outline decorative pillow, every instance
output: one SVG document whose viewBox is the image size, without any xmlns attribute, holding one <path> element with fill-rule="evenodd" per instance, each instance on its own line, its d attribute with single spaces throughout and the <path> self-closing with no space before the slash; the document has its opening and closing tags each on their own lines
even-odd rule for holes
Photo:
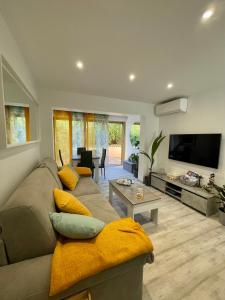
<svg viewBox="0 0 225 300">
<path fill-rule="evenodd" d="M 75 174 L 78 178 L 79 180 L 80 176 L 79 173 L 76 171 L 74 166 L 70 163 L 65 166 L 59 167 L 58 166 L 58 171 L 61 171 L 64 167 L 68 167 L 72 170 L 73 174 L 74 172 Z"/>
<path fill-rule="evenodd" d="M 53 192 L 56 205 L 60 211 L 67 213 L 84 215 L 88 216 L 92 216 L 92 214 L 76 197 L 69 193 L 59 189 L 55 188 Z"/>
<path fill-rule="evenodd" d="M 88 176 L 86 177 L 92 176 L 92 172 L 90 168 L 86 167 L 77 167 L 77 166 L 74 168 L 77 173 L 82 176 Z"/>
<path fill-rule="evenodd" d="M 79 179 L 77 175 L 73 172 L 69 166 L 64 166 L 58 173 L 58 175 L 60 179 L 64 186 L 65 186 L 70 190 L 74 190 L 77 184 Z"/>
<path fill-rule="evenodd" d="M 80 177 L 80 176 L 76 169 L 75 168 L 72 164 L 69 164 L 68 167 L 76 174 L 79 179 Z"/>
<path fill-rule="evenodd" d="M 59 233 L 64 236 L 68 238 L 75 239 L 89 239 L 94 237 L 101 232 L 105 225 L 105 223 L 97 219 L 92 217 L 73 214 L 63 213 L 50 213 L 50 218 L 52 222 L 54 229 Z"/>
</svg>

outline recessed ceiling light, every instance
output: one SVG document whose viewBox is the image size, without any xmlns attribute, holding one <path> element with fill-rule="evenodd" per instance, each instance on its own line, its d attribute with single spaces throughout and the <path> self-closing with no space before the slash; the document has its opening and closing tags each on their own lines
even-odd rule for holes
<svg viewBox="0 0 225 300">
<path fill-rule="evenodd" d="M 174 85 L 172 84 L 174 83 L 168 83 L 167 85 L 167 89 L 172 89 Z"/>
<path fill-rule="evenodd" d="M 84 66 L 82 61 L 77 61 L 76 63 L 76 67 L 81 70 L 82 70 Z"/>
<path fill-rule="evenodd" d="M 214 10 L 213 9 L 209 9 L 205 11 L 202 16 L 202 20 L 203 22 L 206 21 L 212 17 L 214 13 Z"/>
<path fill-rule="evenodd" d="M 136 79 L 136 75 L 132 73 L 132 74 L 129 75 L 129 79 L 130 81 L 134 81 Z"/>
</svg>

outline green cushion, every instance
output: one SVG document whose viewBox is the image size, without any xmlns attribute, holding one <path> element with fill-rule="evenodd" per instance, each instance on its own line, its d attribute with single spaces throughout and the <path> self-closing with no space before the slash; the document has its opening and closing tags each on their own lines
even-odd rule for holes
<svg viewBox="0 0 225 300">
<path fill-rule="evenodd" d="M 63 213 L 50 213 L 50 218 L 52 222 L 54 228 L 57 232 L 66 237 L 73 239 L 89 239 L 94 237 L 102 230 L 105 225 L 105 223 L 95 218 L 87 216 L 75 214 Z"/>
</svg>

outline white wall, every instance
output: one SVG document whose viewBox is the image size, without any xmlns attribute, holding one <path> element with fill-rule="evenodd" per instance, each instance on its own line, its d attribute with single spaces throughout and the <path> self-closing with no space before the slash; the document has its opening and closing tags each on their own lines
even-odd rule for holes
<svg viewBox="0 0 225 300">
<path fill-rule="evenodd" d="M 48 156 L 54 157 L 53 148 L 53 137 L 52 114 L 52 110 L 55 108 L 93 112 L 110 113 L 131 114 L 140 115 L 141 119 L 141 150 L 147 147 L 152 137 L 158 129 L 158 120 L 153 113 L 153 105 L 150 104 L 103 97 L 87 95 L 68 92 L 43 89 L 40 92 L 40 105 L 41 127 L 41 158 Z M 145 162 L 141 156 L 139 175 L 140 179 L 142 180 L 147 168 L 146 161 Z"/>
<path fill-rule="evenodd" d="M 12 149 L 0 151 L 0 179 L 1 177 L 0 186 L 0 207 L 14 189 L 23 179 L 37 163 L 39 159 L 39 144 L 33 144 L 19 147 Z M 0 54 L 4 55 L 6 59 L 21 79 L 25 85 L 35 98 L 37 97 L 34 81 L 24 60 L 17 45 L 6 24 L 0 13 Z"/>
<path fill-rule="evenodd" d="M 188 112 L 184 114 L 180 113 L 167 116 L 163 116 L 159 118 L 159 126 L 167 136 L 166 140 L 162 144 L 158 154 L 158 168 L 165 168 L 166 172 L 179 175 L 185 173 L 189 170 L 195 171 L 203 176 L 205 182 L 207 181 L 210 173 L 216 173 L 216 182 L 219 184 L 225 184 L 225 153 L 224 149 L 225 129 L 225 89 L 221 89 L 194 95 L 189 98 L 188 107 Z M 175 133 L 223 133 L 219 166 L 218 170 L 175 161 L 168 159 L 168 152 L 169 142 L 168 135 Z"/>
</svg>

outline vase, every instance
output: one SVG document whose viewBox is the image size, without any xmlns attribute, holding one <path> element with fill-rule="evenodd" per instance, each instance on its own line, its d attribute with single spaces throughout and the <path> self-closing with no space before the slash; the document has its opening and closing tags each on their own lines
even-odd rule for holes
<svg viewBox="0 0 225 300">
<path fill-rule="evenodd" d="M 221 224 L 225 226 L 225 213 L 220 207 L 219 209 L 219 220 Z"/>
</svg>

